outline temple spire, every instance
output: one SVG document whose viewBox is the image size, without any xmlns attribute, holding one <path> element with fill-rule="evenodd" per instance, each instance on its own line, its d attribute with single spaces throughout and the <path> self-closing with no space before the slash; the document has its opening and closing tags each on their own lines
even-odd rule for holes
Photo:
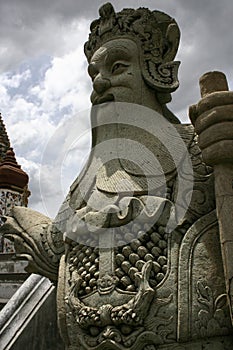
<svg viewBox="0 0 233 350">
<path fill-rule="evenodd" d="M 4 124 L 3 119 L 0 112 L 0 189 L 9 189 L 15 190 L 20 193 L 24 192 L 26 186 L 27 186 L 29 178 L 27 174 L 22 170 L 20 165 L 17 163 L 13 149 L 10 145 L 10 141 Z"/>
<path fill-rule="evenodd" d="M 22 170 L 20 165 L 17 163 L 13 149 L 14 148 L 9 148 L 6 153 L 5 157 L 3 161 L 0 165 L 0 188 L 16 189 L 17 191 L 22 192 L 23 192 L 28 183 L 29 178 L 27 174 Z"/>
<path fill-rule="evenodd" d="M 14 206 L 27 206 L 28 200 L 30 193 L 28 189 L 28 184 L 29 178 L 27 174 L 21 168 L 16 159 L 15 154 L 12 147 L 11 147 L 9 138 L 7 134 L 6 128 L 4 124 L 3 119 L 0 112 L 0 227 L 4 222 L 3 217 L 11 215 L 11 211 Z M 9 241 L 1 236 L 0 237 L 0 253 L 13 253 L 14 249 L 13 244 Z"/>
<path fill-rule="evenodd" d="M 9 138 L 7 134 L 6 128 L 3 121 L 1 113 L 0 114 L 0 162 L 2 162 L 5 157 L 7 151 L 10 147 L 10 142 Z"/>
</svg>

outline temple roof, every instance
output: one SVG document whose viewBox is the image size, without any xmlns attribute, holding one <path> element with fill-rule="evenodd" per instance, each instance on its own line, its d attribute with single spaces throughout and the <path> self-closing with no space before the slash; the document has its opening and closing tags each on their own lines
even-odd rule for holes
<svg viewBox="0 0 233 350">
<path fill-rule="evenodd" d="M 0 188 L 4 188 L 22 191 L 24 190 L 28 183 L 29 178 L 27 174 L 22 170 L 20 165 L 17 162 L 13 149 L 10 145 L 10 141 L 1 115 L 0 113 Z"/>
</svg>

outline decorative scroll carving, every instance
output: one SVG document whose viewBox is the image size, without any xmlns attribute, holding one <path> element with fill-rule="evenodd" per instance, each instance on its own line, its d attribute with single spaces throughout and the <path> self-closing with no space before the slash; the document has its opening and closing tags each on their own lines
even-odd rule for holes
<svg viewBox="0 0 233 350">
<path fill-rule="evenodd" d="M 168 91 L 173 91 L 177 89 L 179 85 L 177 78 L 178 70 L 180 62 L 168 62 L 161 64 L 157 64 L 151 61 L 145 61 L 144 66 L 145 68 L 144 75 L 151 86 L 155 86 L 156 85 L 158 89 L 159 90 L 163 91 L 163 89 L 167 90 Z"/>
</svg>

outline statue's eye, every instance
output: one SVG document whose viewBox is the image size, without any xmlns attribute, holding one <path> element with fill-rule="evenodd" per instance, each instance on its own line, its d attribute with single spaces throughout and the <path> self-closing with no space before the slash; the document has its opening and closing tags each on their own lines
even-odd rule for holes
<svg viewBox="0 0 233 350">
<path fill-rule="evenodd" d="M 117 62 L 119 63 L 115 63 L 112 68 L 112 73 L 120 73 L 124 71 L 124 69 L 128 66 L 125 64 L 121 63 Z"/>
</svg>

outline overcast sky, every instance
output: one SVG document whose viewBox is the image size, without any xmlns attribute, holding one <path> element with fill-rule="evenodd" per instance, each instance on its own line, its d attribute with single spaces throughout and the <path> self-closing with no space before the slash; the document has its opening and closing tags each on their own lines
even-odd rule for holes
<svg viewBox="0 0 233 350">
<path fill-rule="evenodd" d="M 87 156 L 90 142 L 88 117 L 90 105 L 89 98 L 91 87 L 86 71 L 86 63 L 83 51 L 83 44 L 87 39 L 90 22 L 98 16 L 98 8 L 104 1 L 82 0 L 0 0 L 0 109 L 19 163 L 30 176 L 30 189 L 32 193 L 29 203 L 30 207 L 43 212 L 50 216 L 54 216 L 72 181 L 80 170 Z M 181 29 L 181 41 L 177 59 L 181 61 L 179 76 L 180 88 L 174 95 L 170 107 L 183 122 L 188 122 L 187 111 L 189 105 L 195 103 L 199 98 L 198 78 L 207 71 L 216 70 L 222 71 L 227 75 L 230 88 L 233 88 L 233 39 L 232 32 L 233 0 L 162 0 L 129 1 L 113 0 L 112 3 L 117 11 L 125 7 L 147 7 L 164 11 L 176 19 Z"/>
</svg>

